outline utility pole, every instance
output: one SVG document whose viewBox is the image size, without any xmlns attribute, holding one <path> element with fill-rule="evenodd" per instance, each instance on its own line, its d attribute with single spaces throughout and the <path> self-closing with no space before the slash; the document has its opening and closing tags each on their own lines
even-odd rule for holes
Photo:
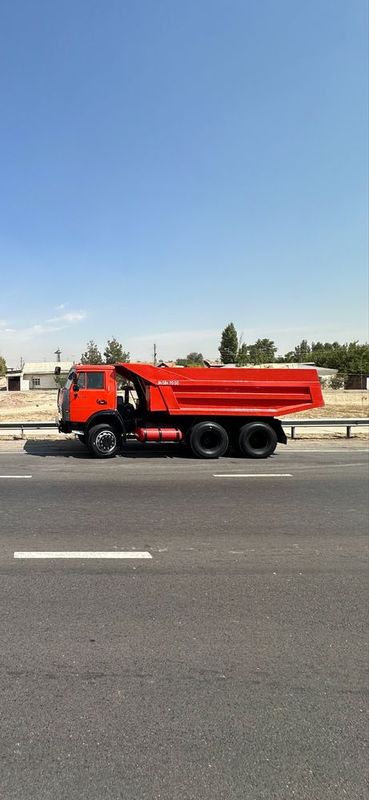
<svg viewBox="0 0 369 800">
<path fill-rule="evenodd" d="M 153 346 L 154 365 L 155 367 L 157 364 L 157 350 L 155 342 Z"/>
<path fill-rule="evenodd" d="M 59 347 L 58 348 L 55 352 L 57 359 L 56 359 L 59 364 L 61 361 L 61 351 Z"/>
</svg>

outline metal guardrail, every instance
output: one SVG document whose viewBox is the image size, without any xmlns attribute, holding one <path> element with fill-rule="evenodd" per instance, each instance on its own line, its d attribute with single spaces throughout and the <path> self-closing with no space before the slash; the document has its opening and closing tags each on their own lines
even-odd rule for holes
<svg viewBox="0 0 369 800">
<path fill-rule="evenodd" d="M 58 430 L 58 426 L 55 421 L 47 422 L 24 422 L 14 421 L 12 422 L 0 423 L 0 431 L 4 430 L 20 430 L 22 439 L 25 430 Z"/>
<path fill-rule="evenodd" d="M 302 419 L 281 419 L 282 427 L 291 429 L 291 438 L 295 439 L 295 432 L 296 428 L 301 426 L 316 427 L 346 427 L 346 437 L 350 439 L 352 427 L 369 426 L 369 418 L 345 418 L 329 419 L 325 418 L 313 419 Z M 55 421 L 45 422 L 23 422 L 15 421 L 13 422 L 0 423 L 0 430 L 20 430 L 22 438 L 25 430 L 58 430 L 58 426 Z"/>
<path fill-rule="evenodd" d="M 303 419 L 281 419 L 282 427 L 291 427 L 291 439 L 295 439 L 295 432 L 296 428 L 301 426 L 318 427 L 346 427 L 346 439 L 351 437 L 351 427 L 365 426 L 369 425 L 369 418 L 347 418 L 329 419 L 325 418 L 313 419 Z"/>
<path fill-rule="evenodd" d="M 13 422 L 0 423 L 0 429 L 13 429 L 20 428 L 32 430 L 39 429 L 56 429 L 59 427 L 55 421 L 47 422 L 31 422 L 15 421 L 11 421 Z"/>
</svg>

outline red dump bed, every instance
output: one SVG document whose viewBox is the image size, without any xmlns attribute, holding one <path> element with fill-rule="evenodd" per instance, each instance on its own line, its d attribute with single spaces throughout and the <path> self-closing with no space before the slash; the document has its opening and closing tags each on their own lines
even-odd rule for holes
<svg viewBox="0 0 369 800">
<path fill-rule="evenodd" d="M 319 381 L 316 369 L 262 368 L 194 368 L 156 367 L 146 364 L 126 364 L 116 364 L 116 372 L 134 380 L 139 378 L 141 386 L 145 391 L 148 410 L 154 412 L 166 412 L 171 415 L 254 416 L 280 416 L 324 405 Z"/>
</svg>

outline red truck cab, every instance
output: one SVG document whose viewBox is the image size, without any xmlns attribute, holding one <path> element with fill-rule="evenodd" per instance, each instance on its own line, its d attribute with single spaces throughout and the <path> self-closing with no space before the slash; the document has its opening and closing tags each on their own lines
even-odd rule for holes
<svg viewBox="0 0 369 800">
<path fill-rule="evenodd" d="M 75 365 L 69 374 L 64 389 L 60 390 L 58 401 L 58 409 L 63 423 L 74 422 L 85 422 L 103 411 L 116 409 L 117 384 L 114 366 Z"/>
<path fill-rule="evenodd" d="M 116 455 L 130 434 L 141 442 L 185 442 L 197 458 L 217 458 L 226 452 L 230 444 L 242 455 L 254 458 L 265 458 L 273 453 L 278 442 L 286 443 L 286 437 L 278 416 L 324 405 L 316 369 L 214 368 L 185 368 L 122 363 L 114 365 L 75 365 L 70 372 L 65 386 L 58 394 L 59 430 L 66 433 L 74 432 L 96 458 L 107 458 Z M 117 377 L 125 383 L 124 396 L 117 394 Z"/>
</svg>

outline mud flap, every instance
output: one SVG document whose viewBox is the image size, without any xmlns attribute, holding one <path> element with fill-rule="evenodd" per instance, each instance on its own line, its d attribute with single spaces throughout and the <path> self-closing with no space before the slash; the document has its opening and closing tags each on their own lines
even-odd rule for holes
<svg viewBox="0 0 369 800">
<path fill-rule="evenodd" d="M 287 437 L 280 420 L 274 418 L 271 423 L 277 435 L 278 442 L 286 445 L 287 443 Z"/>
</svg>

